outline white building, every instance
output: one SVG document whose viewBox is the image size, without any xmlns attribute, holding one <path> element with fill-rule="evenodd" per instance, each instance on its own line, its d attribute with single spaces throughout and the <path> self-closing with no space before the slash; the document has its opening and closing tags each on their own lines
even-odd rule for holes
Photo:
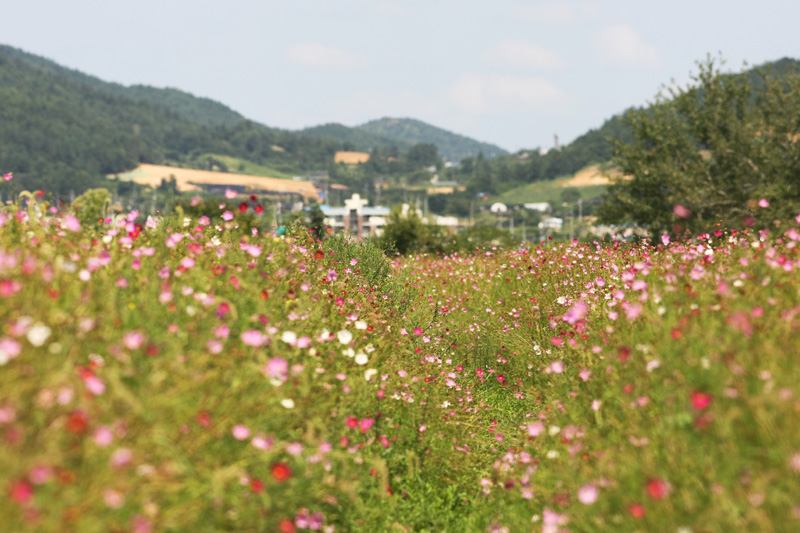
<svg viewBox="0 0 800 533">
<path fill-rule="evenodd" d="M 349 231 L 358 239 L 368 236 L 380 236 L 386 223 L 386 218 L 390 212 L 390 208 L 382 206 L 368 207 L 366 199 L 362 199 L 357 192 L 349 199 L 345 201 L 345 207 L 333 207 L 325 205 L 320 206 L 324 216 L 324 223 L 336 231 Z"/>
</svg>

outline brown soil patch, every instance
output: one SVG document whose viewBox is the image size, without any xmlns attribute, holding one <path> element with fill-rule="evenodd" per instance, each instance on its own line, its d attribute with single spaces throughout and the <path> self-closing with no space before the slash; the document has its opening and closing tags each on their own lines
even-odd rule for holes
<svg viewBox="0 0 800 533">
<path fill-rule="evenodd" d="M 309 199 L 317 199 L 317 190 L 311 182 L 218 172 L 172 167 L 160 165 L 142 164 L 131 172 L 120 174 L 119 178 L 155 188 L 161 184 L 162 179 L 175 178 L 178 190 L 182 192 L 202 191 L 204 185 L 236 186 L 279 193 L 295 193 Z"/>
</svg>

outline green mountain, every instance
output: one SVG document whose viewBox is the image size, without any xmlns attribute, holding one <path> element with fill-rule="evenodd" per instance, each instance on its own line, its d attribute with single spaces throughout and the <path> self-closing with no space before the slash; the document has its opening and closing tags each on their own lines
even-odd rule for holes
<svg viewBox="0 0 800 533">
<path fill-rule="evenodd" d="M 45 189 L 62 196 L 106 183 L 104 175 L 130 170 L 142 162 L 161 164 L 189 164 L 197 155 L 209 153 L 241 158 L 292 174 L 327 167 L 335 152 L 344 146 L 336 140 L 303 137 L 290 132 L 275 130 L 247 120 L 221 104 L 172 89 L 155 89 L 138 86 L 124 87 L 66 68 L 46 59 L 0 44 L 0 171 L 15 173 L 15 179 L 7 185 L 14 188 Z"/>
<path fill-rule="evenodd" d="M 495 145 L 478 141 L 428 124 L 415 119 L 403 118 L 381 118 L 356 127 L 355 129 L 365 132 L 406 145 L 412 145 L 420 143 L 434 144 L 437 148 L 440 156 L 449 161 L 459 161 L 467 157 L 473 157 L 482 152 L 486 157 L 491 158 L 509 153 L 507 151 Z"/>
<path fill-rule="evenodd" d="M 369 152 L 376 148 L 396 148 L 404 151 L 416 144 L 432 144 L 436 146 L 440 156 L 447 161 L 457 161 L 483 153 L 486 157 L 491 158 L 509 153 L 498 146 L 478 141 L 428 124 L 418 120 L 406 118 L 382 118 L 354 127 L 350 127 L 335 123 L 331 123 L 304 129 L 296 132 L 304 136 L 336 139 L 345 143 L 350 149 Z"/>
<path fill-rule="evenodd" d="M 344 143 L 347 149 L 356 151 L 369 152 L 378 147 L 383 147 L 388 148 L 392 146 L 405 150 L 415 143 L 398 141 L 362 130 L 358 127 L 350 127 L 337 123 L 330 123 L 322 125 L 306 128 L 296 132 L 303 136 L 319 138 L 329 138 L 336 139 Z"/>
</svg>

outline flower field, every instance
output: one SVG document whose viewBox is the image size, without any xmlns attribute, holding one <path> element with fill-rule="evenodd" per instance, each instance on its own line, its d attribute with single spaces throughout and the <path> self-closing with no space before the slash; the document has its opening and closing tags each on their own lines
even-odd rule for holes
<svg viewBox="0 0 800 533">
<path fill-rule="evenodd" d="M 237 217 L 189 219 L 180 215 L 138 224 L 137 214 L 121 215 L 91 229 L 70 214 L 44 215 L 47 206 L 33 203 L 25 210 L 0 212 L 0 518 L 4 531 L 375 531 L 543 531 L 670 531 L 797 531 L 800 527 L 800 374 L 798 367 L 800 221 L 785 221 L 763 231 L 722 231 L 678 242 L 644 244 L 553 242 L 512 250 L 490 249 L 464 255 L 385 258 L 376 247 L 333 237 L 319 243 L 303 235 L 278 237 L 237 229 Z"/>
</svg>

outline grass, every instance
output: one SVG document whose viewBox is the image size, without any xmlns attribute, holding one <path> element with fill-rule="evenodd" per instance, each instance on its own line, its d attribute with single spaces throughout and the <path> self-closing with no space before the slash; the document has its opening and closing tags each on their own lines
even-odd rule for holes
<svg viewBox="0 0 800 533">
<path fill-rule="evenodd" d="M 135 214 L 84 228 L 69 212 L 36 217 L 49 206 L 33 203 L 21 211 L 13 205 L 0 214 L 0 450 L 0 520 L 9 531 L 489 531 L 796 531 L 800 514 L 800 368 L 797 364 L 799 229 L 793 220 L 760 232 L 721 231 L 668 245 L 559 243 L 536 248 L 488 249 L 465 255 L 385 258 L 375 246 L 338 237 L 317 243 L 303 234 L 281 237 L 241 232 L 235 219 L 140 221 Z"/>
<path fill-rule="evenodd" d="M 267 166 L 261 165 L 245 159 L 236 157 L 216 154 L 203 154 L 196 159 L 200 161 L 203 161 L 209 158 L 215 159 L 225 164 L 231 173 L 286 179 L 292 179 L 294 176 Z"/>
<path fill-rule="evenodd" d="M 571 178 L 560 178 L 560 179 L 549 181 L 533 182 L 520 187 L 515 188 L 497 196 L 494 196 L 487 200 L 487 203 L 501 202 L 515 205 L 526 203 L 547 202 L 553 205 L 562 203 L 561 195 L 565 189 L 564 183 Z M 607 185 L 588 185 L 590 186 L 574 187 L 580 194 L 582 199 L 586 200 L 604 195 L 608 187 Z"/>
</svg>

